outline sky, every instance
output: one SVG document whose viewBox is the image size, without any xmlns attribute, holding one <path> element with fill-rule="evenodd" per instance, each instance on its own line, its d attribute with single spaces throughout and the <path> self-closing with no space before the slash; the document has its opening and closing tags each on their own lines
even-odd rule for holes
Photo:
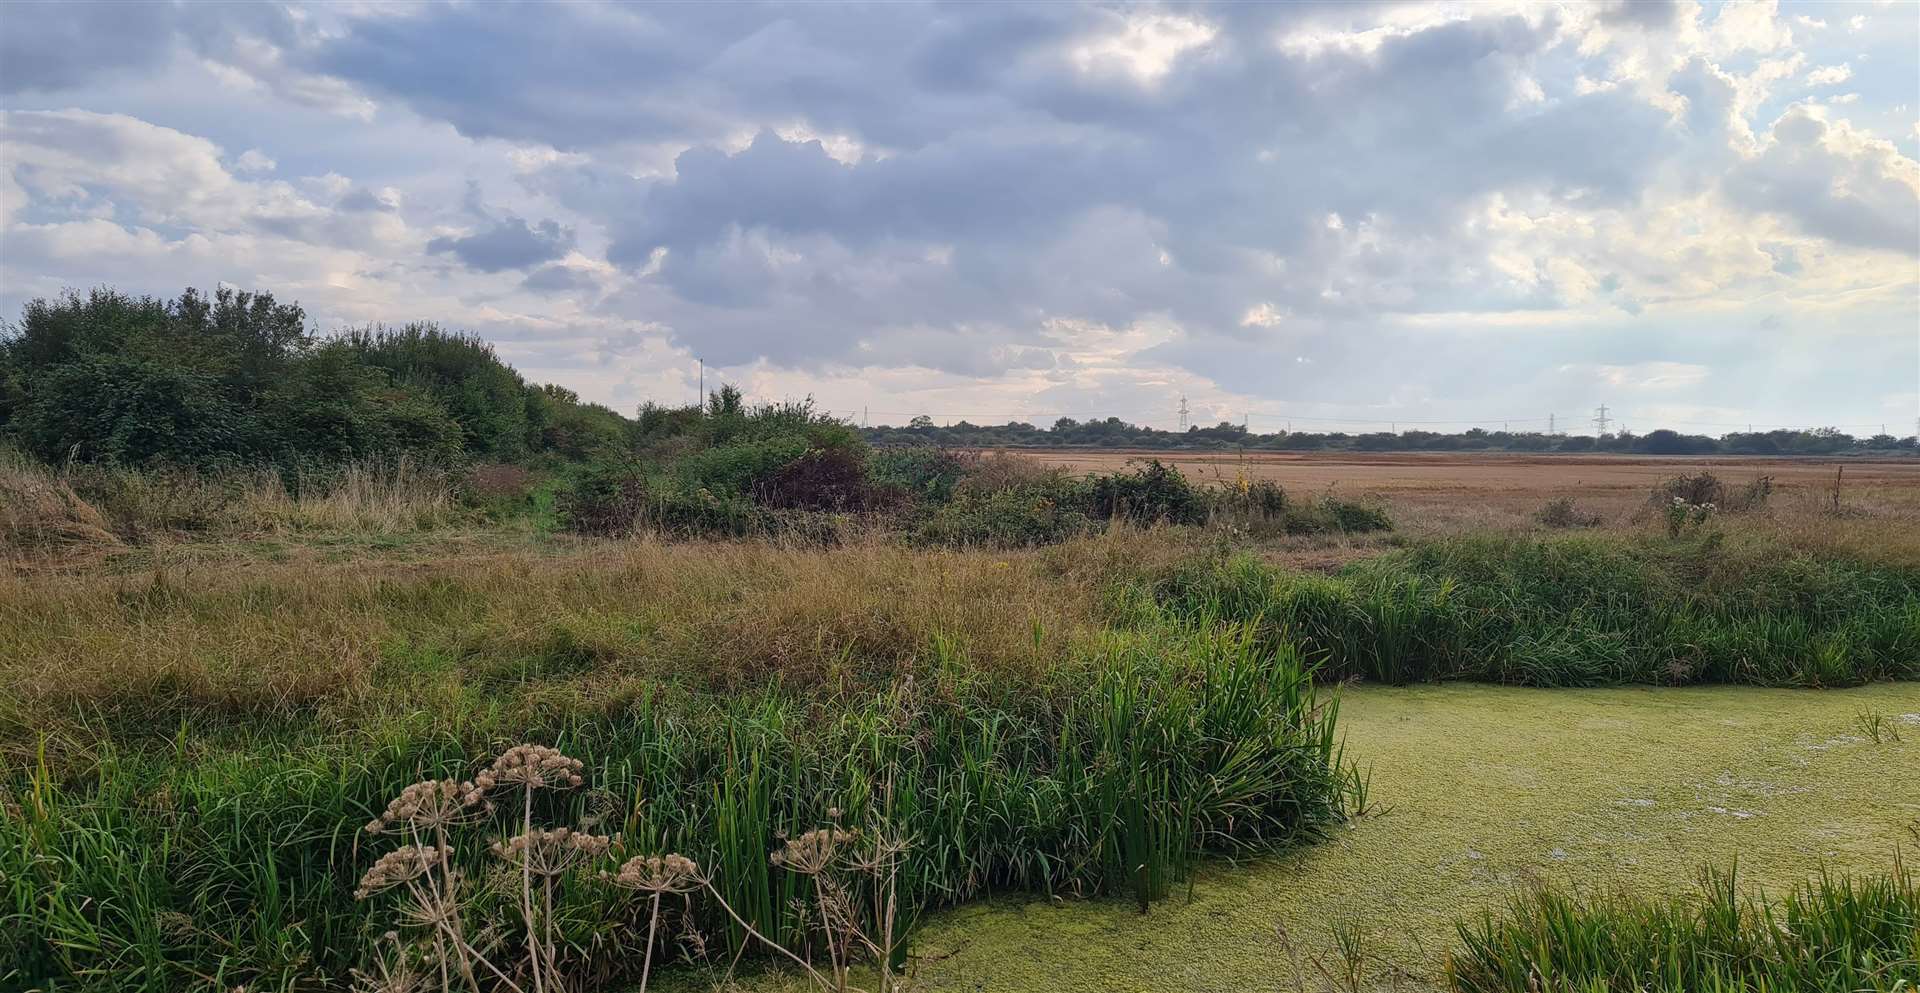
<svg viewBox="0 0 1920 993">
<path fill-rule="evenodd" d="M 812 396 L 821 408 L 877 423 L 1106 417 L 1174 427 L 1183 395 L 1196 422 L 1243 421 L 1256 431 L 1487 428 L 1586 430 L 1598 405 L 1628 430 L 1837 425 L 1854 433 L 1913 434 L 1920 409 L 1920 12 L 1916 3 L 1683 3 L 887 4 L 0 4 L 0 312 L 16 317 L 27 299 L 101 285 L 157 296 L 227 284 L 301 302 L 318 330 L 428 320 L 484 336 L 520 371 L 629 413 L 643 401 L 683 404 L 724 379 L 765 400 Z"/>
</svg>

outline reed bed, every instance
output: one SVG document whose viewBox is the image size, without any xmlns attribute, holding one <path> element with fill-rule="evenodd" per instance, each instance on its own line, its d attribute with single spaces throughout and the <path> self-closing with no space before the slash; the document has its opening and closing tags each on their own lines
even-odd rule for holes
<svg viewBox="0 0 1920 993">
<path fill-rule="evenodd" d="M 1735 871 L 1705 870 L 1697 893 L 1662 900 L 1619 894 L 1583 894 L 1541 886 L 1514 899 L 1504 915 L 1490 915 L 1458 927 L 1458 946 L 1446 962 L 1446 979 L 1458 993 L 1718 993 L 1724 991 L 1827 993 L 1910 990 L 1920 984 L 1920 885 L 1898 857 L 1888 875 L 1854 877 L 1825 874 L 1791 890 L 1777 904 L 1756 893 L 1741 892 Z"/>
<path fill-rule="evenodd" d="M 1431 540 L 1354 564 L 1329 577 L 1298 574 L 1245 555 L 1186 566 L 1134 592 L 1142 613 L 1259 624 L 1272 641 L 1299 644 L 1332 677 L 1355 677 L 1394 683 L 1454 679 L 1546 686 L 1725 683 L 1777 686 L 1844 686 L 1879 680 L 1920 678 L 1920 571 L 1796 553 L 1761 532 L 1673 540 L 1651 535 L 1585 535 L 1557 538 L 1470 536 Z"/>
<path fill-rule="evenodd" d="M 1316 694 L 1305 665 L 1239 631 L 1110 636 L 1077 648 L 1038 686 L 996 682 L 936 645 L 927 677 L 900 680 L 880 692 L 805 699 L 776 689 L 716 696 L 650 683 L 581 711 L 530 720 L 470 698 L 461 710 L 393 715 L 344 732 L 287 735 L 264 729 L 215 750 L 183 735 L 172 752 L 102 749 L 86 777 L 62 782 L 48 761 L 22 770 L 6 808 L 0 870 L 8 888 L 0 977 L 163 991 L 206 982 L 266 989 L 321 988 L 341 981 L 378 937 L 350 894 L 360 868 L 355 831 L 404 785 L 425 777 L 463 775 L 502 741 L 524 734 L 586 757 L 597 789 L 550 819 L 616 831 L 649 851 L 684 851 L 710 870 L 727 903 L 762 933 L 797 941 L 793 882 L 768 866 L 778 839 L 826 823 L 831 809 L 857 823 L 877 818 L 914 839 L 899 880 L 904 905 L 920 909 L 1006 889 L 1086 895 L 1124 891 L 1142 903 L 1162 896 L 1197 854 L 1267 849 L 1311 838 L 1340 815 L 1343 784 L 1334 735 L 1336 708 Z M 585 891 L 559 914 L 570 972 L 608 981 L 635 965 L 636 921 L 610 894 Z M 738 925 L 710 917 L 701 923 L 719 959 L 747 943 Z"/>
</svg>

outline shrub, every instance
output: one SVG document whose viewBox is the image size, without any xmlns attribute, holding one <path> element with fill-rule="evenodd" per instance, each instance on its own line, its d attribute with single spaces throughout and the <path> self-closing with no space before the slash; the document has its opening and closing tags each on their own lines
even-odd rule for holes
<svg viewBox="0 0 1920 993">
<path fill-rule="evenodd" d="M 610 459 L 586 464 L 577 468 L 555 496 L 555 510 L 561 526 L 572 533 L 600 536 L 616 536 L 630 533 L 637 527 L 648 510 L 648 485 L 640 464 L 626 459 Z"/>
<path fill-rule="evenodd" d="M 646 528 L 671 537 L 745 538 L 776 533 L 774 514 L 742 495 L 731 493 L 718 493 L 705 488 L 687 488 L 683 485 L 666 485 L 653 492 L 643 503 L 641 522 Z"/>
<path fill-rule="evenodd" d="M 1096 529 L 1099 525 L 1082 510 L 1086 496 L 1079 486 L 1064 480 L 1052 487 L 1025 487 L 1005 489 L 985 494 L 962 494 L 946 505 L 938 507 L 916 530 L 913 538 L 920 543 L 962 547 L 1018 548 L 1054 544 Z"/>
<path fill-rule="evenodd" d="M 706 490 L 716 494 L 743 495 L 751 493 L 760 484 L 810 451 L 805 437 L 800 434 L 786 434 L 763 438 L 733 442 L 690 453 L 673 462 L 667 470 L 676 483 L 687 491 Z"/>
<path fill-rule="evenodd" d="M 1602 518 L 1595 514 L 1582 511 L 1572 498 L 1562 497 L 1550 501 L 1534 514 L 1534 519 L 1544 527 L 1556 529 L 1585 528 L 1597 526 L 1602 523 Z"/>
<path fill-rule="evenodd" d="M 1724 504 L 1727 496 L 1726 484 L 1709 471 L 1704 470 L 1696 474 L 1685 474 L 1669 478 L 1655 487 L 1650 498 L 1651 503 L 1663 507 L 1670 505 L 1677 499 L 1691 505 Z"/>
<path fill-rule="evenodd" d="M 1772 477 L 1768 475 L 1759 475 L 1737 490 L 1730 492 L 1727 496 L 1726 509 L 1732 512 L 1747 512 L 1761 510 L 1767 506 L 1773 489 Z"/>
<path fill-rule="evenodd" d="M 755 485 L 753 495 L 759 504 L 780 509 L 841 512 L 871 509 L 885 501 L 869 482 L 865 463 L 858 453 L 842 449 L 816 449 L 808 452 L 783 466 Z"/>
<path fill-rule="evenodd" d="M 1075 488 L 1063 469 L 1046 465 L 1036 459 L 1002 452 L 995 452 L 963 459 L 962 475 L 954 487 L 954 495 L 984 496 L 1016 489 L 1063 491 Z M 1076 491 L 1074 499 L 1085 499 L 1085 494 Z"/>
<path fill-rule="evenodd" d="M 948 450 L 925 445 L 878 449 L 868 456 L 867 465 L 869 475 L 875 485 L 897 489 L 913 499 L 942 504 L 952 498 L 957 483 L 976 461 Z"/>
<path fill-rule="evenodd" d="M 1346 500 L 1327 495 L 1316 501 L 1291 507 L 1285 516 L 1285 529 L 1289 534 L 1302 535 L 1333 533 L 1363 533 L 1391 530 L 1393 525 L 1390 517 L 1383 508 L 1375 505 Z"/>
<path fill-rule="evenodd" d="M 1122 519 L 1139 524 L 1167 523 L 1176 524 L 1203 524 L 1207 515 L 1206 501 L 1181 471 L 1151 458 L 1138 470 L 1096 477 L 1091 480 L 1090 498 L 1092 515 L 1105 519 Z"/>
</svg>

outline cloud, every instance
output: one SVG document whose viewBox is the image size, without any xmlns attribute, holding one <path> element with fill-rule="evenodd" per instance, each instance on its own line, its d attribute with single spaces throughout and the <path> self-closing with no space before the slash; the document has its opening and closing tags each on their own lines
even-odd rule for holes
<svg viewBox="0 0 1920 993">
<path fill-rule="evenodd" d="M 1684 389 L 1698 385 L 1707 378 L 1711 370 L 1704 365 L 1667 361 L 1652 361 L 1626 365 L 1600 365 L 1595 371 L 1599 380 L 1609 386 L 1637 391 L 1667 391 Z"/>
<path fill-rule="evenodd" d="M 1915 163 L 1869 128 L 1896 118 L 1878 74 L 1913 70 L 1914 54 L 1883 46 L 1845 54 L 1818 47 L 1820 25 L 1769 4 L 1609 4 L 969 5 L 307 5 L 127 8 L 127 31 L 101 6 L 42 7 L 0 42 L 0 81 L 12 112 L 0 122 L 4 298 L 108 278 L 162 290 L 205 277 L 297 287 L 314 313 L 344 320 L 436 318 L 488 334 L 508 355 L 576 377 L 601 399 L 680 389 L 682 359 L 695 353 L 766 390 L 932 391 L 1026 411 L 1103 403 L 1160 409 L 1168 388 L 1259 409 L 1258 398 L 1449 408 L 1502 395 L 1523 406 L 1612 385 L 1594 369 L 1680 393 L 1753 390 L 1764 376 L 1728 356 L 1782 349 L 1812 328 L 1843 326 L 1893 351 L 1847 375 L 1883 382 L 1914 346 Z M 1801 82 L 1859 92 L 1784 107 Z M 1698 355 L 1663 350 L 1664 336 L 1705 327 Z M 1647 371 L 1660 361 L 1715 371 L 1694 380 Z M 13 57 L 66 48 L 66 61 Z"/>
<path fill-rule="evenodd" d="M 437 237 L 427 243 L 426 250 L 433 254 L 450 253 L 472 269 L 489 273 L 522 269 L 563 257 L 573 244 L 573 232 L 550 219 L 530 224 L 520 217 L 507 216 L 467 235 Z"/>
<path fill-rule="evenodd" d="M 1730 198 L 1741 205 L 1782 216 L 1801 230 L 1836 242 L 1920 256 L 1920 164 L 1903 156 L 1891 142 L 1868 137 L 1844 122 L 1829 122 L 1824 108 L 1805 103 L 1793 105 L 1775 122 L 1760 155 L 1732 169 L 1724 182 Z"/>
<path fill-rule="evenodd" d="M 1809 86 L 1831 86 L 1840 84 L 1852 78 L 1853 72 L 1850 66 L 1846 64 L 1841 65 L 1821 67 L 1808 73 L 1806 79 Z"/>
</svg>

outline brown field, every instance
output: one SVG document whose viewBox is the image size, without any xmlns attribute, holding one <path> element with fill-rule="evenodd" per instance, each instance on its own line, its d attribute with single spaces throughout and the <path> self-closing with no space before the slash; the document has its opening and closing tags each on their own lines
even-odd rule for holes
<svg viewBox="0 0 1920 993">
<path fill-rule="evenodd" d="M 1676 475 L 1710 471 L 1732 486 L 1742 486 L 1762 475 L 1773 478 L 1773 499 L 1753 523 L 1781 529 L 1795 546 L 1843 549 L 1874 558 L 1905 562 L 1920 561 L 1920 514 L 1920 459 L 1677 457 L 1591 455 L 1548 456 L 1513 453 L 1189 453 L 1116 450 L 1094 451 L 1031 450 L 1020 453 L 1078 474 L 1123 470 L 1130 461 L 1158 458 L 1181 469 L 1197 481 L 1230 483 L 1243 474 L 1251 479 L 1269 479 L 1302 496 L 1330 492 L 1349 498 L 1380 500 L 1391 507 L 1398 531 L 1411 534 L 1536 528 L 1534 516 L 1550 499 L 1568 498 L 1607 527 L 1641 527 L 1659 519 L 1649 498 L 1657 484 Z M 1342 541 L 1330 564 L 1362 550 L 1368 540 Z M 1836 478 L 1839 483 L 1839 513 L 1834 502 Z"/>
<path fill-rule="evenodd" d="M 1706 470 L 1733 481 L 1744 481 L 1760 474 L 1771 475 L 1780 489 L 1831 491 L 1838 471 L 1844 487 L 1910 487 L 1920 494 L 1920 459 L 1888 460 L 1699 456 L 1535 455 L 1512 453 L 1193 453 L 1114 450 L 1024 453 L 1078 473 L 1111 472 L 1131 461 L 1157 457 L 1199 479 L 1234 479 L 1240 473 L 1314 491 L 1327 488 L 1388 494 L 1476 490 L 1537 495 L 1580 494 L 1625 490 L 1642 497 L 1657 483 L 1676 474 Z"/>
</svg>

